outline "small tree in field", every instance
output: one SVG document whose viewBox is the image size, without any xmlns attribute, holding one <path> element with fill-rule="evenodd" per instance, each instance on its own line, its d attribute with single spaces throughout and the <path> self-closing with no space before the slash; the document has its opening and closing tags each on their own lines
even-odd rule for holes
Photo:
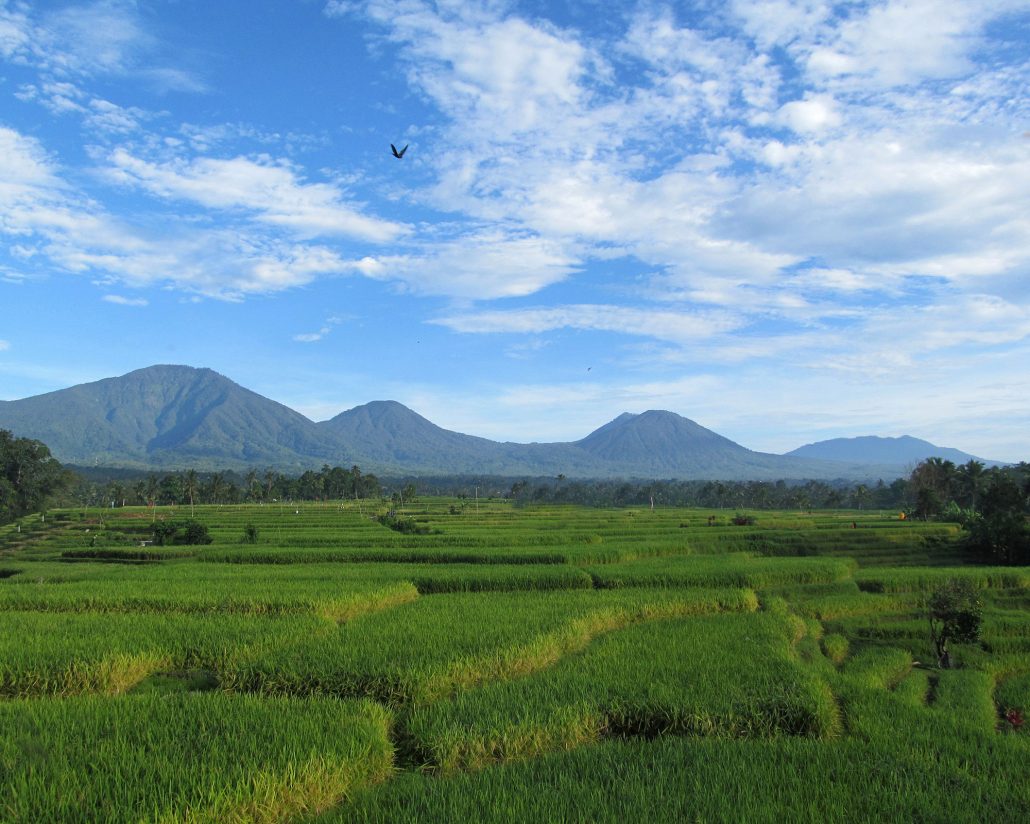
<svg viewBox="0 0 1030 824">
<path fill-rule="evenodd" d="M 185 522 L 181 542 L 188 545 L 210 544 L 213 540 L 208 533 L 208 529 L 204 524 L 191 520 Z"/>
<path fill-rule="evenodd" d="M 930 626 L 930 637 L 935 649 L 939 666 L 944 669 L 950 668 L 951 664 L 948 642 L 969 643 L 975 642 L 979 637 L 983 611 L 983 603 L 976 588 L 967 580 L 952 580 L 935 590 L 928 601 L 928 614 Z"/>
</svg>

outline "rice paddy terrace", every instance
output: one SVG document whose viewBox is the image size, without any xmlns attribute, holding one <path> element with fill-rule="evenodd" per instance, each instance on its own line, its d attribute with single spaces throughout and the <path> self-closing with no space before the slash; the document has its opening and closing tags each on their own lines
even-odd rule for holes
<svg viewBox="0 0 1030 824">
<path fill-rule="evenodd" d="M 190 519 L 190 507 L 55 511 L 0 528 L 0 821 L 6 822 L 719 821 L 1026 821 L 1030 815 L 1030 731 L 1019 722 L 1030 713 L 1030 569 L 964 565 L 956 526 L 899 521 L 896 513 L 757 513 L 755 524 L 735 526 L 728 511 L 514 507 L 509 502 L 426 499 L 401 508 L 395 530 L 373 518 L 386 508 L 360 502 L 196 508 L 214 541 L 208 545 L 149 546 L 154 522 Z M 930 590 L 954 577 L 968 577 L 981 588 L 986 606 L 980 643 L 955 648 L 956 669 L 934 668 L 924 604 Z"/>
</svg>

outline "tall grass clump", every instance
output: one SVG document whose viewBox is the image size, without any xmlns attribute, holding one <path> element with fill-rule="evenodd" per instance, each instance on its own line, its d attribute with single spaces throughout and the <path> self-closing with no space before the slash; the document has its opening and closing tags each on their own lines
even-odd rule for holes
<svg viewBox="0 0 1030 824">
<path fill-rule="evenodd" d="M 384 779 L 392 772 L 392 748 L 388 737 L 390 718 L 382 708 L 373 703 L 263 698 L 215 694 L 70 698 L 63 701 L 12 701 L 0 704 L 0 763 L 5 781 L 0 803 L 0 820 L 16 822 L 56 822 L 129 820 L 211 822 L 275 822 L 313 815 L 343 801 L 360 787 Z"/>
</svg>

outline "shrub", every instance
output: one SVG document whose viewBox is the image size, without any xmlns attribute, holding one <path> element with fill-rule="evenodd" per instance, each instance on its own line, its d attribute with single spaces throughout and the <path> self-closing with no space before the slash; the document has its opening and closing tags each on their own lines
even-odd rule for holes
<svg viewBox="0 0 1030 824">
<path fill-rule="evenodd" d="M 153 524 L 153 537 L 155 545 L 162 546 L 166 544 L 174 543 L 180 525 L 176 522 L 172 521 L 160 521 Z"/>
<path fill-rule="evenodd" d="M 184 522 L 166 521 L 155 523 L 153 527 L 154 542 L 159 546 L 163 546 L 167 544 L 189 545 L 211 544 L 212 540 L 205 525 L 193 520 L 188 520 Z"/>
<path fill-rule="evenodd" d="M 931 640 L 935 647 L 940 668 L 949 668 L 951 661 L 947 645 L 949 641 L 964 643 L 974 643 L 979 637 L 983 614 L 983 603 L 978 591 L 968 579 L 953 579 L 933 592 L 928 602 Z"/>
<path fill-rule="evenodd" d="M 254 524 L 248 523 L 243 527 L 243 543 L 256 544 L 258 541 L 259 530 Z"/>
<path fill-rule="evenodd" d="M 755 517 L 741 513 L 736 513 L 732 519 L 732 524 L 739 526 L 749 526 L 755 524 Z"/>
<path fill-rule="evenodd" d="M 384 515 L 380 515 L 377 519 L 379 523 L 395 531 L 405 534 L 429 534 L 429 528 L 418 524 L 414 519 L 398 516 L 392 512 Z"/>
</svg>

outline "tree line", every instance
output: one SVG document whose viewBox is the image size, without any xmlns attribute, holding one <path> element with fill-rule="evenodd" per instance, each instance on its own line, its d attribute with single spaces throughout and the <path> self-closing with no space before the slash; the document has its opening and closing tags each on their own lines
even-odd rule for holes
<svg viewBox="0 0 1030 824">
<path fill-rule="evenodd" d="M 1030 464 L 1022 462 L 1013 466 L 986 468 L 982 463 L 972 460 L 957 467 L 953 462 L 937 458 L 931 458 L 917 465 L 909 479 L 914 514 L 920 518 L 946 520 L 960 523 L 967 532 L 967 547 L 983 559 L 1002 564 L 1030 564 L 1030 528 L 1026 522 L 1030 511 Z"/>
<path fill-rule="evenodd" d="M 308 470 L 296 477 L 269 469 L 261 473 L 254 469 L 243 474 L 232 471 L 199 472 L 194 469 L 163 473 L 151 473 L 135 478 L 112 479 L 102 483 L 81 479 L 75 491 L 76 502 L 88 506 L 118 507 L 134 505 L 179 505 L 265 503 L 277 501 L 357 499 L 378 498 L 382 493 L 382 486 L 375 474 L 363 472 L 358 466 L 347 468 L 324 465 L 320 470 Z"/>
</svg>

